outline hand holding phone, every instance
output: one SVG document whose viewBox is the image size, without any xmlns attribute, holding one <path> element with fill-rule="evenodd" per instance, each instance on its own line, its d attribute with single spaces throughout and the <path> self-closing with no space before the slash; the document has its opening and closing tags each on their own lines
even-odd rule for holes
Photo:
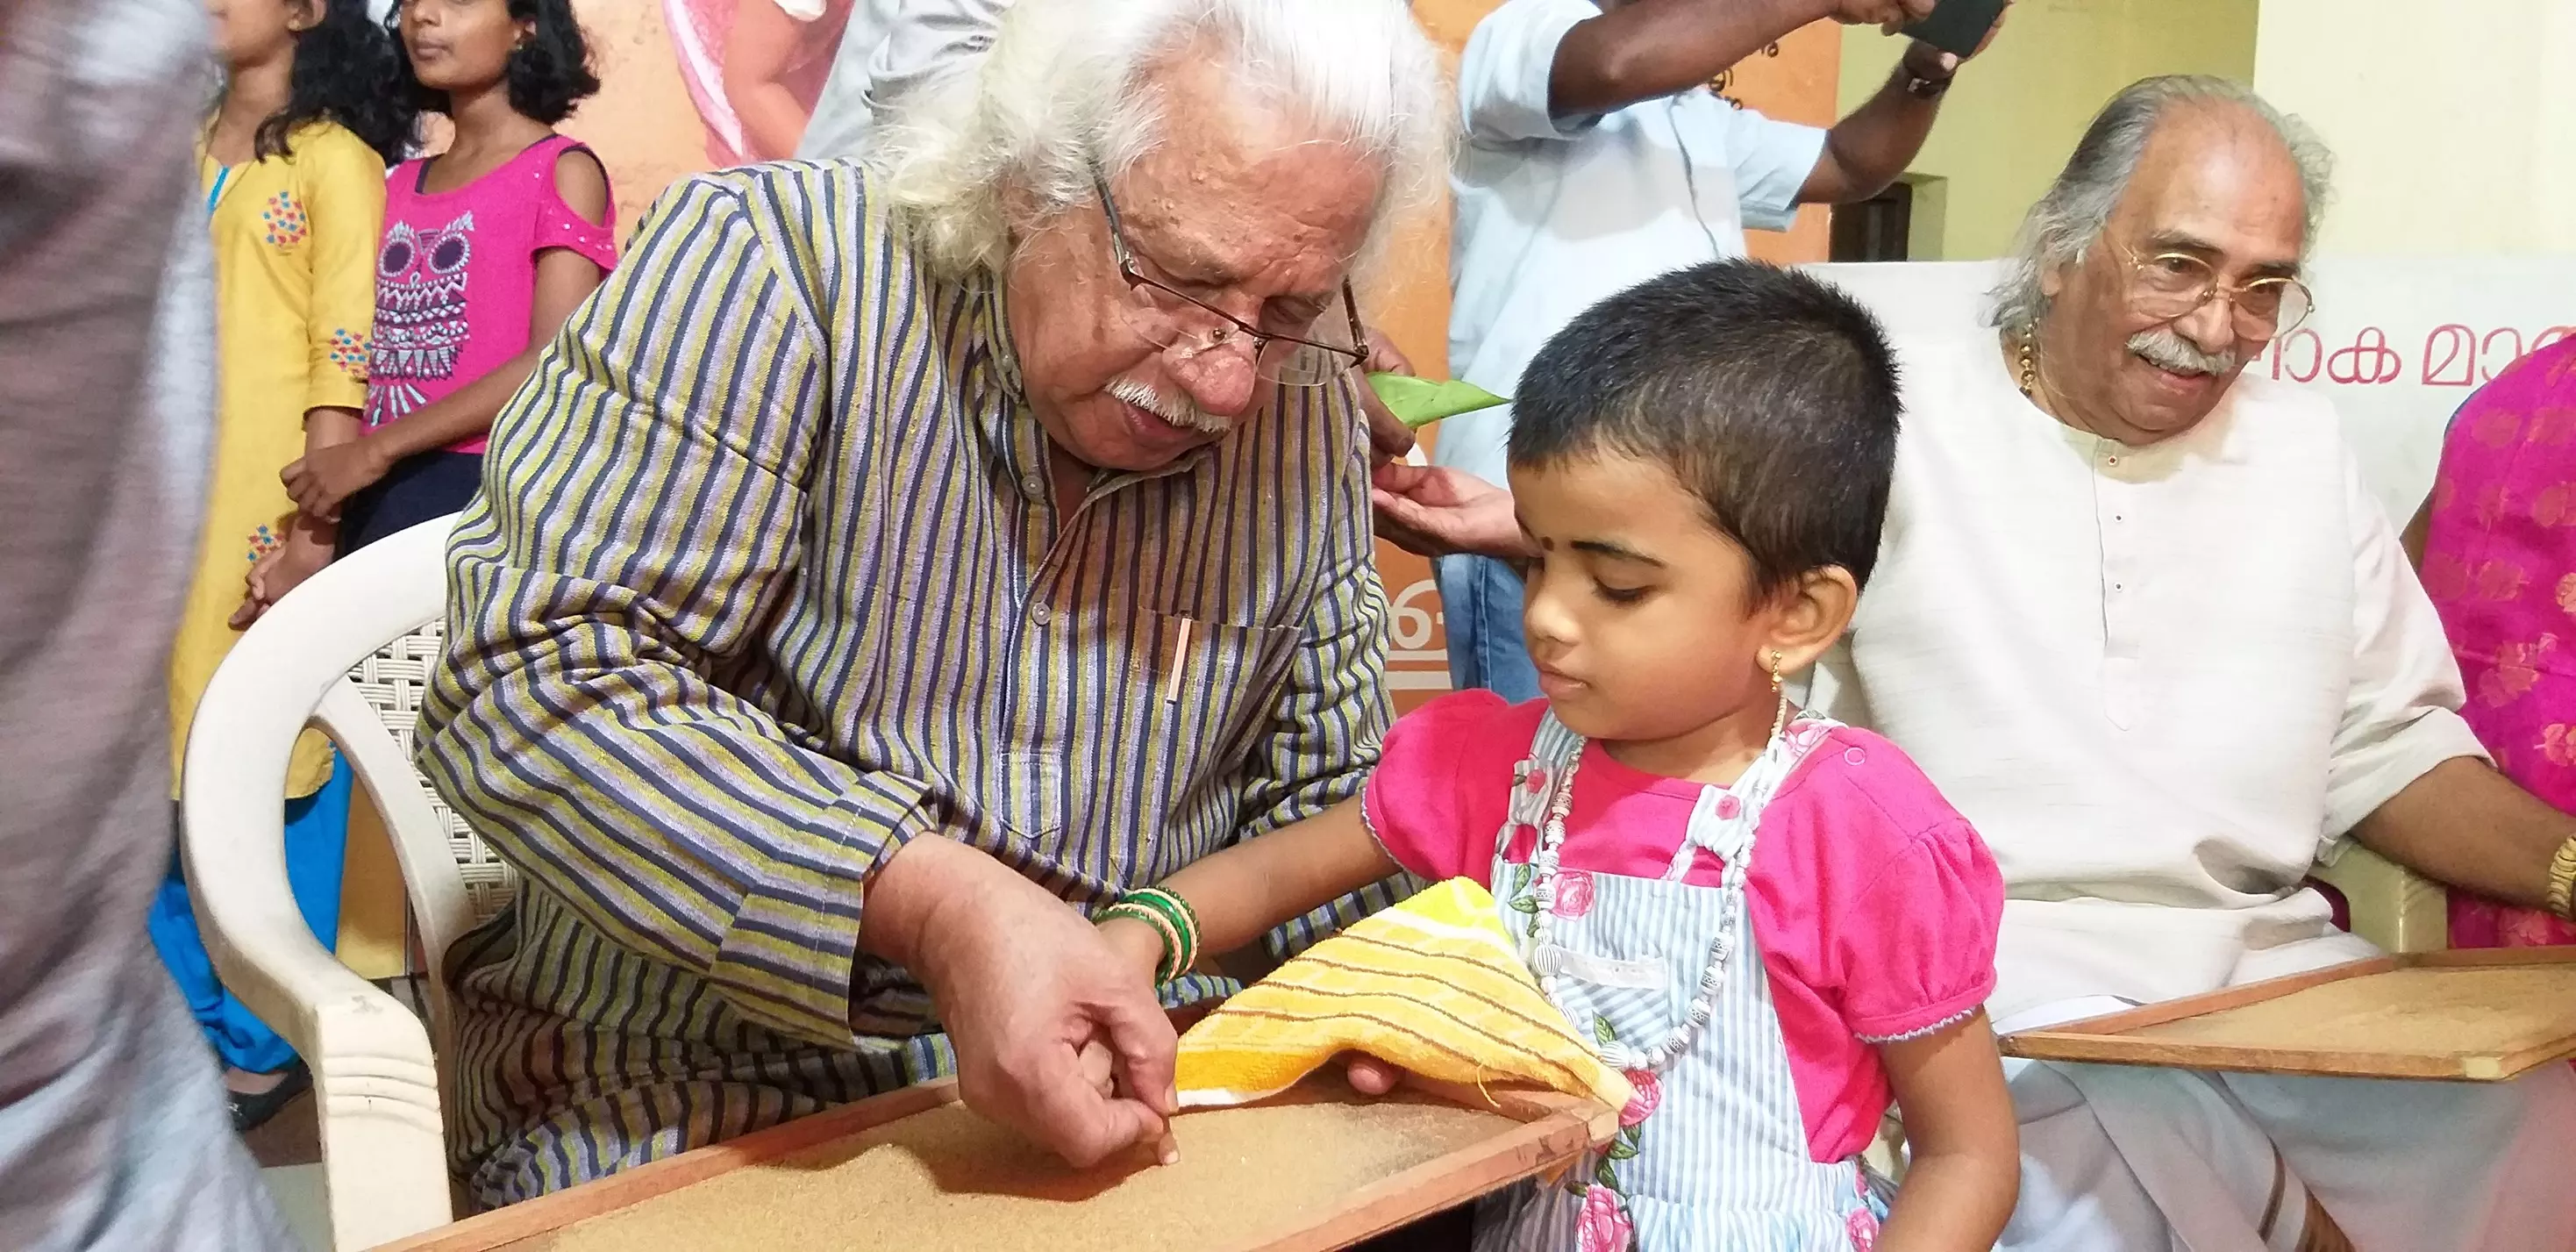
<svg viewBox="0 0 2576 1252">
<path fill-rule="evenodd" d="M 1875 25 L 1889 31 L 1930 15 L 1934 10 L 1935 0 L 1835 0 L 1833 18 L 1838 22 L 1848 25 Z"/>
<path fill-rule="evenodd" d="M 1940 0 L 1930 14 L 1901 28 L 1900 33 L 1965 61 L 1982 49 L 1997 27 L 2009 0 Z"/>
</svg>

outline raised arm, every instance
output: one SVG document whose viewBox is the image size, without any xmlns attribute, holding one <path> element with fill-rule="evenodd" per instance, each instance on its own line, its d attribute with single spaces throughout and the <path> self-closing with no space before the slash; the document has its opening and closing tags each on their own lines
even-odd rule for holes
<svg viewBox="0 0 2576 1252">
<path fill-rule="evenodd" d="M 1868 199 L 1888 187 L 1918 155 L 1935 121 L 1941 96 L 1959 65 L 1958 58 L 1918 42 L 1911 42 L 1895 70 L 1868 101 L 1835 124 L 1827 133 L 1824 148 L 1797 196 L 1801 203 L 1841 204 Z"/>
<path fill-rule="evenodd" d="M 1795 30 L 1819 19 L 1875 24 L 1904 20 L 1929 12 L 1932 0 L 1632 0 L 1571 27 L 1558 47 L 1550 80 L 1550 111 L 1559 118 L 1602 114 L 1699 85 Z"/>
</svg>

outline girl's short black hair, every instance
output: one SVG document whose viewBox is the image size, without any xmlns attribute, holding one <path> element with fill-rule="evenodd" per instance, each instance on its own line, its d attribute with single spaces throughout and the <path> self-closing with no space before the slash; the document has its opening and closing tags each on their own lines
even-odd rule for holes
<svg viewBox="0 0 2576 1252">
<path fill-rule="evenodd" d="M 253 134 L 254 158 L 290 156 L 292 133 L 309 122 L 330 121 L 345 127 L 390 164 L 399 161 L 415 137 L 417 114 L 399 80 L 401 57 L 397 46 L 368 15 L 366 0 L 322 0 L 318 23 L 297 34 L 287 105 L 261 121 Z"/>
<path fill-rule="evenodd" d="M 1877 320 L 1841 290 L 1809 276 L 1746 260 L 1721 260 L 1667 273 L 1595 304 L 1549 340 L 1526 367 L 1514 403 L 1509 463 L 1533 469 L 1603 452 L 1661 463 L 1700 501 L 1711 524 L 1750 553 L 1757 596 L 1776 594 L 1808 571 L 1839 565 L 1864 585 L 1875 563 L 1893 474 L 1900 409 L 1896 363 Z"/>
<path fill-rule="evenodd" d="M 515 112 L 550 126 L 571 115 L 580 101 L 596 93 L 601 85 L 591 66 L 587 40 L 571 9 L 571 0 L 508 0 L 507 12 L 512 22 L 533 22 L 533 33 L 509 54 L 505 71 L 509 100 Z M 399 43 L 400 2 L 386 17 L 386 29 L 394 34 L 403 94 L 420 112 L 448 113 L 446 93 L 420 86 Z"/>
</svg>

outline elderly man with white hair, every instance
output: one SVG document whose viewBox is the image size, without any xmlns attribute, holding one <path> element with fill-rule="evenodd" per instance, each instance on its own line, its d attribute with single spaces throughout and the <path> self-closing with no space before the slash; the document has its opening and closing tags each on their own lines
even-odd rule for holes
<svg viewBox="0 0 2576 1252">
<path fill-rule="evenodd" d="M 1305 818 L 1356 795 L 1386 721 L 1384 601 L 1371 563 L 1367 438 L 1349 371 L 1365 353 L 1349 275 L 1386 219 L 1440 176 L 1446 143 L 1436 54 L 1393 0 L 1023 0 L 968 85 L 907 117 L 870 161 L 757 166 L 688 178 L 652 209 L 619 271 L 575 316 L 495 426 L 484 489 L 452 539 L 450 649 L 422 718 L 422 759 L 441 793 L 525 875 L 511 909 L 446 955 L 459 1015 L 455 1163 L 481 1204 L 505 1203 L 954 1069 L 969 1103 L 1079 1164 L 1163 1140 L 1172 1097 L 1173 1008 L 1226 989 L 1206 974 L 1151 987 L 1101 941 L 1085 913 L 1239 838 Z M 1289 948 L 1383 900 L 1382 888 L 1274 937 Z"/>
<path fill-rule="evenodd" d="M 2370 946 L 2331 927 L 2328 904 L 2303 879 L 2351 839 L 2439 879 L 2514 902 L 2567 909 L 2576 825 L 2495 773 L 2459 716 L 2461 682 L 2433 610 L 2343 441 L 2329 401 L 2242 370 L 2309 305 L 2299 279 L 2327 185 L 2327 155 L 2298 123 L 2221 79 L 2164 77 L 2128 87 L 2096 117 L 2052 190 L 2032 210 L 1992 326 L 1900 345 L 1906 416 L 1880 563 L 1843 655 L 1820 668 L 1811 701 L 1844 720 L 1876 726 L 1913 756 L 1993 848 L 2008 884 L 1992 1016 L 2008 1031 L 2370 956 Z M 2480 1086 L 2013 1063 L 2026 1169 L 2006 1249 L 2433 1252 L 2576 1248 L 2576 1197 L 2563 1172 L 2576 1153 L 2576 1080 L 2560 1065 L 2508 1085 Z M 1398 520 L 1489 549 L 1509 546 L 1495 521 L 1508 501 L 1455 480 L 1400 468 L 1382 483 Z"/>
</svg>

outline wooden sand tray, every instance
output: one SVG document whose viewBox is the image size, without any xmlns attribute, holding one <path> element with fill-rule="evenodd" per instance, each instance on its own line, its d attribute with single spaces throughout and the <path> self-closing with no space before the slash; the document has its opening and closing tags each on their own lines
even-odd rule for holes
<svg viewBox="0 0 2576 1252">
<path fill-rule="evenodd" d="M 1353 1095 L 1337 1078 L 1318 1077 L 1279 1097 L 1252 1106 L 1187 1111 L 1173 1122 L 1181 1163 L 1158 1169 L 1138 1157 L 1083 1174 L 963 1106 L 951 1080 L 905 1089 L 637 1168 L 385 1246 L 378 1252 L 733 1252 L 1037 1252 L 1320 1252 L 1349 1245 L 1515 1182 L 1569 1165 L 1616 1133 L 1616 1112 L 1581 1098 L 1517 1089 L 1408 1091 L 1370 1102 Z"/>
<path fill-rule="evenodd" d="M 2547 948 L 2452 950 L 2365 960 L 2005 1037 L 1999 1042 L 2006 1055 L 2037 1059 L 2218 1070 L 2411 1079 L 2501 1081 L 2576 1053 L 2576 946 Z"/>
</svg>

